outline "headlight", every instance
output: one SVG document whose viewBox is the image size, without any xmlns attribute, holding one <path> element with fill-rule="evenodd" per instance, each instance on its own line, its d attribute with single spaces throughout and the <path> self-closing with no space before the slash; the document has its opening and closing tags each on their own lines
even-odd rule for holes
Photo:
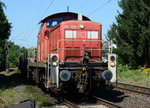
<svg viewBox="0 0 150 108">
<path fill-rule="evenodd" d="M 52 66 L 56 67 L 57 66 L 57 62 L 55 60 L 53 63 L 52 61 Z"/>
<path fill-rule="evenodd" d="M 115 57 L 113 56 L 111 56 L 110 59 L 111 61 L 115 61 Z"/>
<path fill-rule="evenodd" d="M 80 29 L 84 29 L 85 28 L 84 24 L 81 24 L 79 25 Z"/>
<path fill-rule="evenodd" d="M 113 67 L 115 66 L 115 60 L 116 60 L 115 56 L 110 56 L 110 61 L 111 59 L 110 64 L 110 66 Z"/>
<path fill-rule="evenodd" d="M 87 70 L 86 67 L 82 67 L 82 71 L 86 71 Z"/>
<path fill-rule="evenodd" d="M 58 58 L 55 54 L 52 58 L 53 61 L 57 61 L 58 59 Z"/>
<path fill-rule="evenodd" d="M 113 67 L 115 66 L 115 62 L 110 62 L 110 66 Z"/>
</svg>

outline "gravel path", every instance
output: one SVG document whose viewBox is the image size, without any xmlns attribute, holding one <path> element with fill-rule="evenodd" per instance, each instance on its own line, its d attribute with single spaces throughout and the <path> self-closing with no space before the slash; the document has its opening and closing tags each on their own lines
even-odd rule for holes
<svg viewBox="0 0 150 108">
<path fill-rule="evenodd" d="M 102 89 L 102 90 L 96 93 L 95 95 L 96 95 L 102 98 L 115 103 L 125 108 L 150 108 L 150 97 L 147 97 L 140 95 L 129 93 L 127 93 L 115 90 L 106 89 Z"/>
</svg>

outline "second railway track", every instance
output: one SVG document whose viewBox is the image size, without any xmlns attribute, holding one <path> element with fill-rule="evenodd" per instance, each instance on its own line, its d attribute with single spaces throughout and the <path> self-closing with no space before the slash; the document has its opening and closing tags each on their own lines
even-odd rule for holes
<svg viewBox="0 0 150 108">
<path fill-rule="evenodd" d="M 122 83 L 118 83 L 118 85 L 115 89 L 123 91 L 127 91 L 136 93 L 148 96 L 150 97 L 150 88 L 143 87 L 139 86 L 133 85 Z"/>
</svg>

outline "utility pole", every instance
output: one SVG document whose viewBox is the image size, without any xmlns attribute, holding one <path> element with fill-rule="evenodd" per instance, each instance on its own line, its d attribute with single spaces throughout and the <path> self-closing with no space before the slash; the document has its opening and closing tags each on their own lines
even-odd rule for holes
<svg viewBox="0 0 150 108">
<path fill-rule="evenodd" d="M 6 59 L 5 64 L 6 72 L 9 73 L 9 65 L 8 61 L 9 53 L 8 55 L 9 48 L 8 44 L 5 44 L 5 55 Z"/>
</svg>

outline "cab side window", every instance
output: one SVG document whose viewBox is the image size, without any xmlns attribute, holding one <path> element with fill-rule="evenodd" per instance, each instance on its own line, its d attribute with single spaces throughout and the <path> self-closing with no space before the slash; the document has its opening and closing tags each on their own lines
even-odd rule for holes
<svg viewBox="0 0 150 108">
<path fill-rule="evenodd" d="M 44 24 L 45 23 L 41 23 L 40 25 L 39 34 L 41 32 Z"/>
</svg>

